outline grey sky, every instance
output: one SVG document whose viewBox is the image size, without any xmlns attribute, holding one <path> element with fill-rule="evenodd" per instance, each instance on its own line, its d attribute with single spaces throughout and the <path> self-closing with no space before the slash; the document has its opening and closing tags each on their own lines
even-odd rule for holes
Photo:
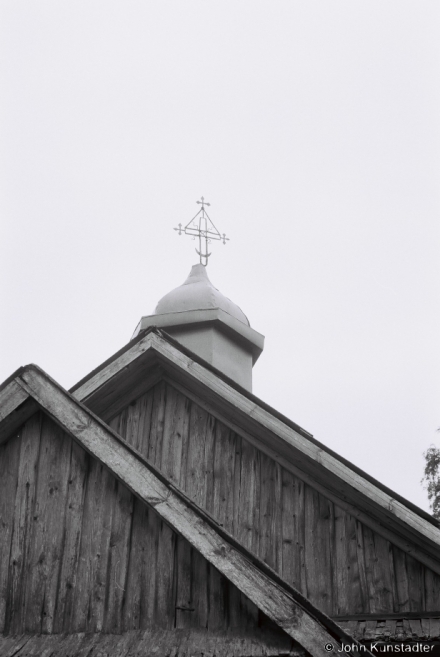
<svg viewBox="0 0 440 657">
<path fill-rule="evenodd" d="M 439 49 L 440 7 L 437 0 L 240 2 L 166 1 L 74 2 L 10 0 L 0 4 L 1 151 L 2 281 L 1 381 L 22 364 L 35 362 L 67 388 L 126 343 L 141 316 L 153 312 L 157 299 L 184 280 L 197 259 L 191 239 L 179 237 L 171 228 L 190 219 L 202 194 L 210 201 L 213 222 L 232 239 L 226 246 L 215 243 L 208 273 L 215 286 L 241 306 L 255 329 L 266 335 L 266 348 L 254 370 L 254 392 L 332 448 L 420 506 L 428 508 L 420 482 L 423 467 L 422 452 L 432 441 L 440 445 L 439 366 L 439 196 L 440 132 Z"/>
</svg>

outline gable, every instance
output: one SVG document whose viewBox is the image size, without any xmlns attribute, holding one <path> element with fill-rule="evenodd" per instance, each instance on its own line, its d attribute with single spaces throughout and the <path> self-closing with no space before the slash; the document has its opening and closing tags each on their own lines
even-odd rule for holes
<svg viewBox="0 0 440 657">
<path fill-rule="evenodd" d="M 158 329 L 148 329 L 71 389 L 75 397 L 83 402 L 103 419 L 107 421 L 159 380 L 167 380 L 199 403 L 235 431 L 326 497 L 436 573 L 440 575 L 440 523 L 431 516 L 394 492 L 319 442 L 310 434 L 220 373 Z"/>
<path fill-rule="evenodd" d="M 47 416 L 39 412 L 28 420 L 17 436 L 0 446 L 0 514 L 2 529 L 0 536 L 0 630 L 6 634 L 102 632 L 111 633 L 162 628 L 167 630 L 195 628 L 213 633 L 240 632 L 243 639 L 255 632 L 267 631 L 286 650 L 293 650 L 293 642 L 181 536 L 171 528 L 147 505 L 139 500 L 98 461 L 92 457 Z"/>
<path fill-rule="evenodd" d="M 231 429 L 172 384 L 163 381 L 132 402 L 109 422 L 111 426 L 167 476 L 185 491 L 192 500 L 206 510 L 229 532 L 326 613 L 333 616 L 342 616 L 347 614 L 413 611 L 438 611 L 440 607 L 440 576 L 400 547 L 374 530 L 345 509 Z"/>
</svg>

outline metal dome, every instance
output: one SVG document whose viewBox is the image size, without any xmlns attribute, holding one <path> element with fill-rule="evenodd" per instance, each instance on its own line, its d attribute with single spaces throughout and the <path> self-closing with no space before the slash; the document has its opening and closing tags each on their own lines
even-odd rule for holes
<svg viewBox="0 0 440 657">
<path fill-rule="evenodd" d="M 164 296 L 158 303 L 155 310 L 155 314 L 158 315 L 196 310 L 214 309 L 219 308 L 246 325 L 250 326 L 248 319 L 242 311 L 237 305 L 227 298 L 213 286 L 208 277 L 205 266 L 201 264 L 198 264 L 193 266 L 188 277 L 182 285 L 176 288 Z"/>
</svg>

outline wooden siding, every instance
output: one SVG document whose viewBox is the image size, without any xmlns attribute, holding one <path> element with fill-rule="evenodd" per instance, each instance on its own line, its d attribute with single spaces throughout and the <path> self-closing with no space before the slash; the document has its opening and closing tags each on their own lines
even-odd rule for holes
<svg viewBox="0 0 440 657">
<path fill-rule="evenodd" d="M 419 611 L 438 611 L 440 607 L 440 577 L 366 526 L 235 433 L 169 384 L 161 382 L 126 408 L 111 420 L 110 425 L 149 459 L 232 534 L 329 615 L 384 612 Z"/>
<path fill-rule="evenodd" d="M 144 504 L 137 499 L 97 461 L 91 457 L 45 415 L 37 412 L 23 427 L 19 435 L 0 446 L 0 631 L 6 634 L 88 632 L 121 633 L 129 630 L 203 628 L 217 633 L 233 628 L 274 627 L 263 614 L 224 577 Z M 155 405 L 151 413 L 157 433 L 154 442 L 168 430 L 166 422 L 160 419 L 160 406 Z M 139 421 L 137 428 L 144 432 L 145 426 Z M 148 414 L 148 403 L 143 409 Z"/>
</svg>

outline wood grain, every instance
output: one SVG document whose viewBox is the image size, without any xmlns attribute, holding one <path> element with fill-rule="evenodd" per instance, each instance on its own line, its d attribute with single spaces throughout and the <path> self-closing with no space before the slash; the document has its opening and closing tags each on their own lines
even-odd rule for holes
<svg viewBox="0 0 440 657">
<path fill-rule="evenodd" d="M 405 608 L 409 601 L 408 582 L 403 593 L 408 576 L 405 553 L 334 503 L 245 439 L 241 437 L 171 385 L 162 383 L 139 399 L 133 407 L 163 419 L 163 429 L 145 437 L 142 443 L 149 446 L 145 456 L 159 450 L 161 455 L 156 462 L 165 474 L 179 483 L 189 496 L 250 549 L 329 614 L 339 614 L 349 610 L 355 613 L 379 608 L 389 612 Z M 425 584 L 415 577 L 411 580 L 412 599 L 429 600 L 430 609 L 440 608 L 440 579 L 435 573 L 425 577 L 431 592 L 421 597 L 420 590 Z M 425 609 L 427 604 L 420 602 L 419 609 Z M 364 533 L 370 542 L 365 545 Z M 422 573 L 429 571 L 423 566 Z"/>
<path fill-rule="evenodd" d="M 199 553 L 225 576 L 256 607 L 302 645 L 313 653 L 324 654 L 322 647 L 328 638 L 333 637 L 326 628 L 327 621 L 323 616 L 320 622 L 312 615 L 320 612 L 310 610 L 306 612 L 302 605 L 309 604 L 300 597 L 301 603 L 295 601 L 296 592 L 292 589 L 287 590 L 281 580 L 274 580 L 261 565 L 254 565 L 255 558 L 234 546 L 204 516 L 199 514 L 185 499 L 154 474 L 153 470 L 137 456 L 105 425 L 99 422 L 82 407 L 75 403 L 63 390 L 37 370 L 31 369 L 22 374 L 23 385 L 46 411 L 83 447 L 105 465 L 107 469 L 161 516 L 163 521 L 190 542 Z M 196 494 L 204 490 L 197 480 Z M 339 633 L 337 626 L 332 626 L 331 632 Z M 253 483 L 250 490 L 257 491 L 257 486 Z M 160 414 L 156 426 L 160 426 Z M 195 421 L 200 423 L 202 415 Z M 252 472 L 257 475 L 257 468 Z"/>
</svg>

